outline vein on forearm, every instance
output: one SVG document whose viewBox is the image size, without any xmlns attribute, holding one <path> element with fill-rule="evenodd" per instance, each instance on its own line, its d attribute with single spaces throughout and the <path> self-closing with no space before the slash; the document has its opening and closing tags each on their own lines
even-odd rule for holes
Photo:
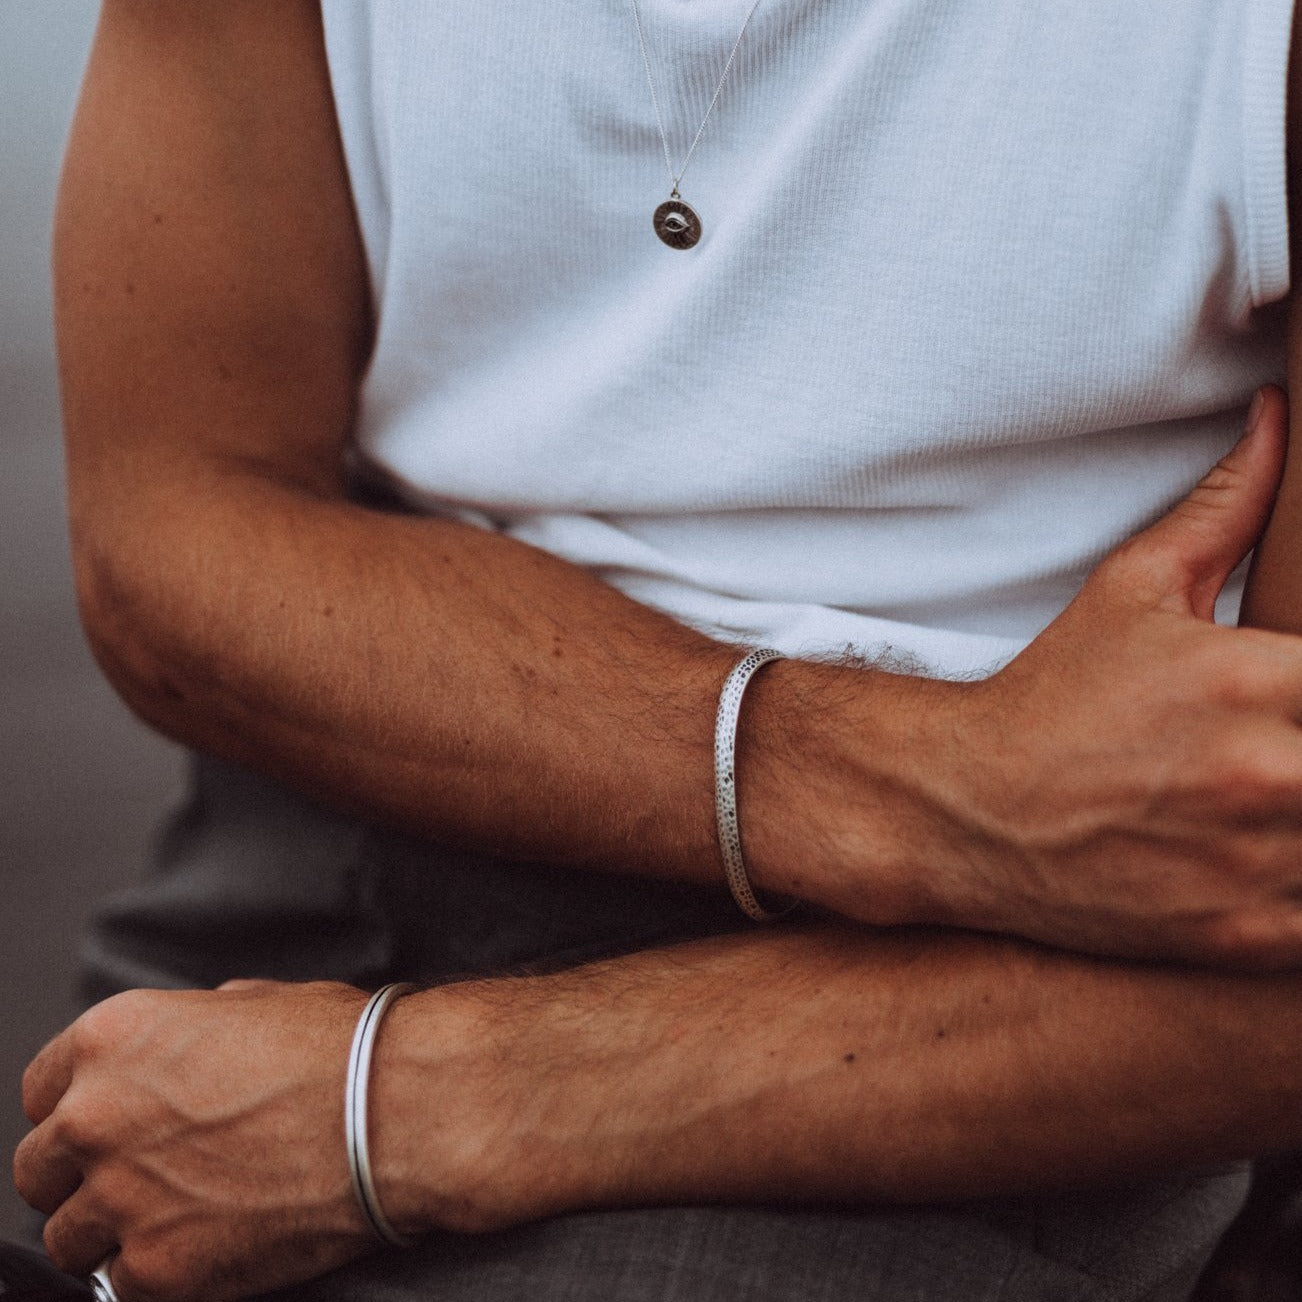
<svg viewBox="0 0 1302 1302">
<path fill-rule="evenodd" d="M 513 1073 L 494 1077 L 509 1124 L 493 1177 L 516 1158 L 515 1180 L 546 1172 L 548 1211 L 597 1206 L 703 1201 L 925 1201 L 1072 1188 L 1254 1154 L 1297 1142 L 1299 977 L 1246 977 L 1083 958 L 1015 941 L 950 933 L 809 926 L 726 937 L 627 957 L 542 979 L 468 985 L 460 995 L 469 1009 L 486 1000 Z"/>
</svg>

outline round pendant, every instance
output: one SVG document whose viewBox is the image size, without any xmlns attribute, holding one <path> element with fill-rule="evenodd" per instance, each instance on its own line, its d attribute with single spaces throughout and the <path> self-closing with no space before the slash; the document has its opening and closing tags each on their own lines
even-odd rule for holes
<svg viewBox="0 0 1302 1302">
<path fill-rule="evenodd" d="M 680 199 L 671 198 L 656 208 L 653 218 L 653 225 L 656 233 L 663 243 L 672 248 L 683 250 L 693 248 L 701 238 L 702 228 L 698 215 L 691 207 Z"/>
</svg>

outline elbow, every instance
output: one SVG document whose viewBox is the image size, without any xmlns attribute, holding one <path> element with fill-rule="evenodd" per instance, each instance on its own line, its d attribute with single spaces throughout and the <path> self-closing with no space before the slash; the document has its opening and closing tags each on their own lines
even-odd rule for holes
<svg viewBox="0 0 1302 1302">
<path fill-rule="evenodd" d="M 118 695 L 145 724 L 182 743 L 196 740 L 194 694 L 188 686 L 177 613 L 166 599 L 167 580 L 161 546 L 142 546 L 137 538 L 110 539 L 96 530 L 74 527 L 72 553 L 77 602 L 83 630 L 94 659 Z"/>
</svg>

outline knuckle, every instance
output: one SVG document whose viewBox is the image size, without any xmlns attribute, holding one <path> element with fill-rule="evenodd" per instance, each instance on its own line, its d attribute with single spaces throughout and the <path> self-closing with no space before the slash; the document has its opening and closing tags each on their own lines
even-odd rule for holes
<svg viewBox="0 0 1302 1302">
<path fill-rule="evenodd" d="M 38 1105 L 42 1090 L 44 1071 L 37 1061 L 33 1061 L 24 1070 L 21 1082 L 21 1101 L 24 1115 L 34 1126 L 43 1120 Z"/>
<path fill-rule="evenodd" d="M 64 1152 L 79 1162 L 86 1162 L 98 1149 L 98 1137 L 97 1128 L 91 1118 L 85 1114 L 80 1106 L 74 1101 L 65 1101 L 46 1123 L 50 1143 L 55 1150 Z"/>
<path fill-rule="evenodd" d="M 12 1177 L 14 1188 L 25 1203 L 48 1216 L 56 1211 L 63 1200 L 63 1194 L 50 1183 L 47 1161 L 43 1154 L 44 1137 L 32 1132 L 16 1147 L 12 1161 Z"/>
<path fill-rule="evenodd" d="M 58 1221 L 52 1218 L 46 1224 L 42 1232 L 42 1240 L 47 1255 L 52 1263 L 61 1270 L 70 1273 L 71 1269 L 71 1264 L 65 1250 L 64 1238 Z"/>
<path fill-rule="evenodd" d="M 69 1030 L 68 1034 L 79 1060 L 85 1061 L 98 1056 L 112 1044 L 116 1037 L 112 1014 L 102 1005 L 97 1005 L 81 1016 Z"/>
<path fill-rule="evenodd" d="M 76 1247 L 79 1229 L 69 1215 L 57 1213 L 46 1222 L 42 1237 L 47 1254 L 54 1265 L 66 1273 L 78 1275 L 85 1264 Z"/>
<path fill-rule="evenodd" d="M 1221 706 L 1232 710 L 1255 709 L 1260 703 L 1279 699 L 1281 691 L 1286 685 L 1277 667 L 1255 655 L 1242 653 L 1243 648 L 1216 637 L 1209 643 L 1199 670 L 1214 701 Z"/>
<path fill-rule="evenodd" d="M 115 995 L 88 1009 L 72 1027 L 78 1050 L 88 1054 L 111 1048 L 130 1035 L 134 1029 L 149 1017 L 157 996 L 154 991 L 132 990 Z"/>
<path fill-rule="evenodd" d="M 33 1135 L 29 1135 L 16 1147 L 12 1161 L 12 1177 L 14 1186 L 20 1197 L 30 1205 L 35 1205 L 33 1200 L 38 1196 L 35 1174 L 37 1167 L 37 1160 L 33 1147 Z"/>
</svg>

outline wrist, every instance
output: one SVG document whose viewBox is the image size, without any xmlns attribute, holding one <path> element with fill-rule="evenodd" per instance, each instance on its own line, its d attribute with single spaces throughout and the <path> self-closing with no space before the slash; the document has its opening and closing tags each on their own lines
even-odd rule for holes
<svg viewBox="0 0 1302 1302">
<path fill-rule="evenodd" d="M 789 895 L 873 925 L 961 923 L 962 866 L 967 857 L 955 832 L 949 803 L 962 782 L 957 721 L 970 685 L 804 661 L 782 661 L 766 667 L 748 690 L 738 742 L 738 788 L 747 869 L 757 889 L 775 895 Z"/>
<path fill-rule="evenodd" d="M 492 1064 L 498 1035 L 490 1007 L 473 1009 L 457 985 L 407 994 L 391 1008 L 377 1040 L 371 1078 L 370 1121 L 371 1159 L 379 1200 L 390 1222 L 403 1234 L 418 1234 L 438 1229 L 468 1232 L 491 1229 L 507 1222 L 498 1203 L 510 1198 L 494 1179 L 498 1153 L 493 1138 L 497 1085 Z"/>
<path fill-rule="evenodd" d="M 557 1010 L 548 996 L 549 978 L 463 982 L 405 996 L 391 1008 L 376 1048 L 371 1105 L 372 1161 L 380 1202 L 399 1232 L 417 1234 L 439 1229 L 466 1233 L 489 1232 L 598 1202 L 599 1154 L 585 1148 L 593 1104 L 590 1093 L 578 1080 L 584 1055 L 577 1048 L 582 1009 Z"/>
</svg>

